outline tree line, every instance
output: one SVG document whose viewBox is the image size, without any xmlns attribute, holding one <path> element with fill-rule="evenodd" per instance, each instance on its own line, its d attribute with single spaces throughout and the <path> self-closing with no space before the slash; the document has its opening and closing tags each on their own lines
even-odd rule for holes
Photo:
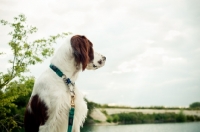
<svg viewBox="0 0 200 132">
<path fill-rule="evenodd" d="M 182 110 L 178 114 L 174 113 L 160 113 L 146 114 L 139 112 L 124 113 L 114 114 L 107 116 L 107 122 L 112 122 L 122 124 L 134 124 L 151 123 L 172 123 L 185 122 L 189 122 L 200 121 L 200 117 L 195 115 L 185 115 Z"/>
</svg>

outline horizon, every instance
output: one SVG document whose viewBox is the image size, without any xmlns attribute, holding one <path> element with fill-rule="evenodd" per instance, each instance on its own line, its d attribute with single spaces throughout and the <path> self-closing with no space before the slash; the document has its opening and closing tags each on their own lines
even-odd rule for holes
<svg viewBox="0 0 200 132">
<path fill-rule="evenodd" d="M 194 102 L 193 102 L 187 105 L 183 106 L 179 105 L 175 106 L 159 105 L 152 105 L 146 106 L 148 105 L 143 106 L 139 106 L 138 104 L 138 106 L 134 106 L 121 104 L 112 104 L 114 103 L 107 104 L 105 103 L 101 104 L 103 103 L 94 102 L 90 100 L 87 101 L 92 102 L 102 106 L 107 105 L 110 107 L 113 107 L 111 106 L 116 107 L 114 106 L 119 107 L 123 107 L 138 108 L 142 107 L 146 108 L 150 108 L 153 107 L 151 108 L 157 107 L 172 108 L 189 108 L 192 103 L 196 103 Z"/>
</svg>

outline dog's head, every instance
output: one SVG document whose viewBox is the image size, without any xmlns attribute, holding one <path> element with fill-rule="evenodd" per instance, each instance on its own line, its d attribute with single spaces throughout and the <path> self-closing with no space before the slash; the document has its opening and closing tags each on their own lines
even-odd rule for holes
<svg viewBox="0 0 200 132">
<path fill-rule="evenodd" d="M 75 60 L 78 65 L 82 64 L 82 70 L 88 69 L 89 70 L 94 70 L 99 68 L 105 65 L 106 57 L 95 52 L 94 52 L 93 48 L 93 44 L 84 36 L 78 35 L 76 35 L 71 38 L 71 45 L 73 50 L 73 54 L 75 58 Z"/>
</svg>

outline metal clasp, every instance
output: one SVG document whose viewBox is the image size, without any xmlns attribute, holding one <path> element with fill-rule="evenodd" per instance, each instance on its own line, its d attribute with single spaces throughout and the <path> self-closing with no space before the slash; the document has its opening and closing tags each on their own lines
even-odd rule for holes
<svg viewBox="0 0 200 132">
<path fill-rule="evenodd" d="M 71 107 L 75 108 L 75 95 L 72 95 L 71 98 Z"/>
<path fill-rule="evenodd" d="M 62 78 L 65 82 L 66 77 L 66 76 L 67 75 L 63 74 Z"/>
</svg>

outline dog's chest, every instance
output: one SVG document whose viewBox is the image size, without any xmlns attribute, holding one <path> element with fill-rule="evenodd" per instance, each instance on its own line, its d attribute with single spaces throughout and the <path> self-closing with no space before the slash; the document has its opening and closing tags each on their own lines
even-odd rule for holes
<svg viewBox="0 0 200 132">
<path fill-rule="evenodd" d="M 83 92 L 80 92 L 76 87 L 75 89 L 75 106 L 74 123 L 73 122 L 74 126 L 75 127 L 80 127 L 83 123 L 84 122 L 87 115 L 87 106 L 85 100 L 84 102 L 84 97 L 82 93 Z M 57 96 L 57 101 L 51 100 L 52 101 L 55 103 L 55 106 L 51 107 L 51 110 L 54 110 L 55 107 L 59 108 L 59 111 L 61 111 L 61 113 L 67 113 L 62 115 L 64 116 L 61 117 L 63 121 L 67 119 L 68 119 L 69 109 L 70 111 L 71 105 L 71 96 L 69 90 L 69 89 L 65 90 L 62 90 L 58 92 L 56 96 Z M 66 126 L 68 123 L 68 121 L 66 121 Z M 56 94 L 56 92 L 53 93 Z M 60 106 L 62 107 L 57 107 Z"/>
<path fill-rule="evenodd" d="M 48 121 L 50 125 L 52 121 L 56 121 L 55 122 L 51 124 L 54 124 L 54 126 L 59 125 L 58 128 L 63 130 L 67 130 L 66 129 L 68 125 L 68 119 L 69 113 L 71 106 L 71 97 L 69 89 L 67 85 L 59 78 L 49 78 L 49 76 L 42 77 L 36 81 L 33 92 L 33 95 L 36 94 L 38 95 L 48 108 L 48 117 L 47 123 Z M 73 127 L 78 128 L 82 125 L 87 115 L 87 106 L 85 100 L 84 102 L 84 97 L 82 93 L 76 88 L 76 84 L 74 88 L 75 90 L 75 104 L 74 125 Z M 48 80 L 48 82 L 45 81 Z"/>
</svg>

